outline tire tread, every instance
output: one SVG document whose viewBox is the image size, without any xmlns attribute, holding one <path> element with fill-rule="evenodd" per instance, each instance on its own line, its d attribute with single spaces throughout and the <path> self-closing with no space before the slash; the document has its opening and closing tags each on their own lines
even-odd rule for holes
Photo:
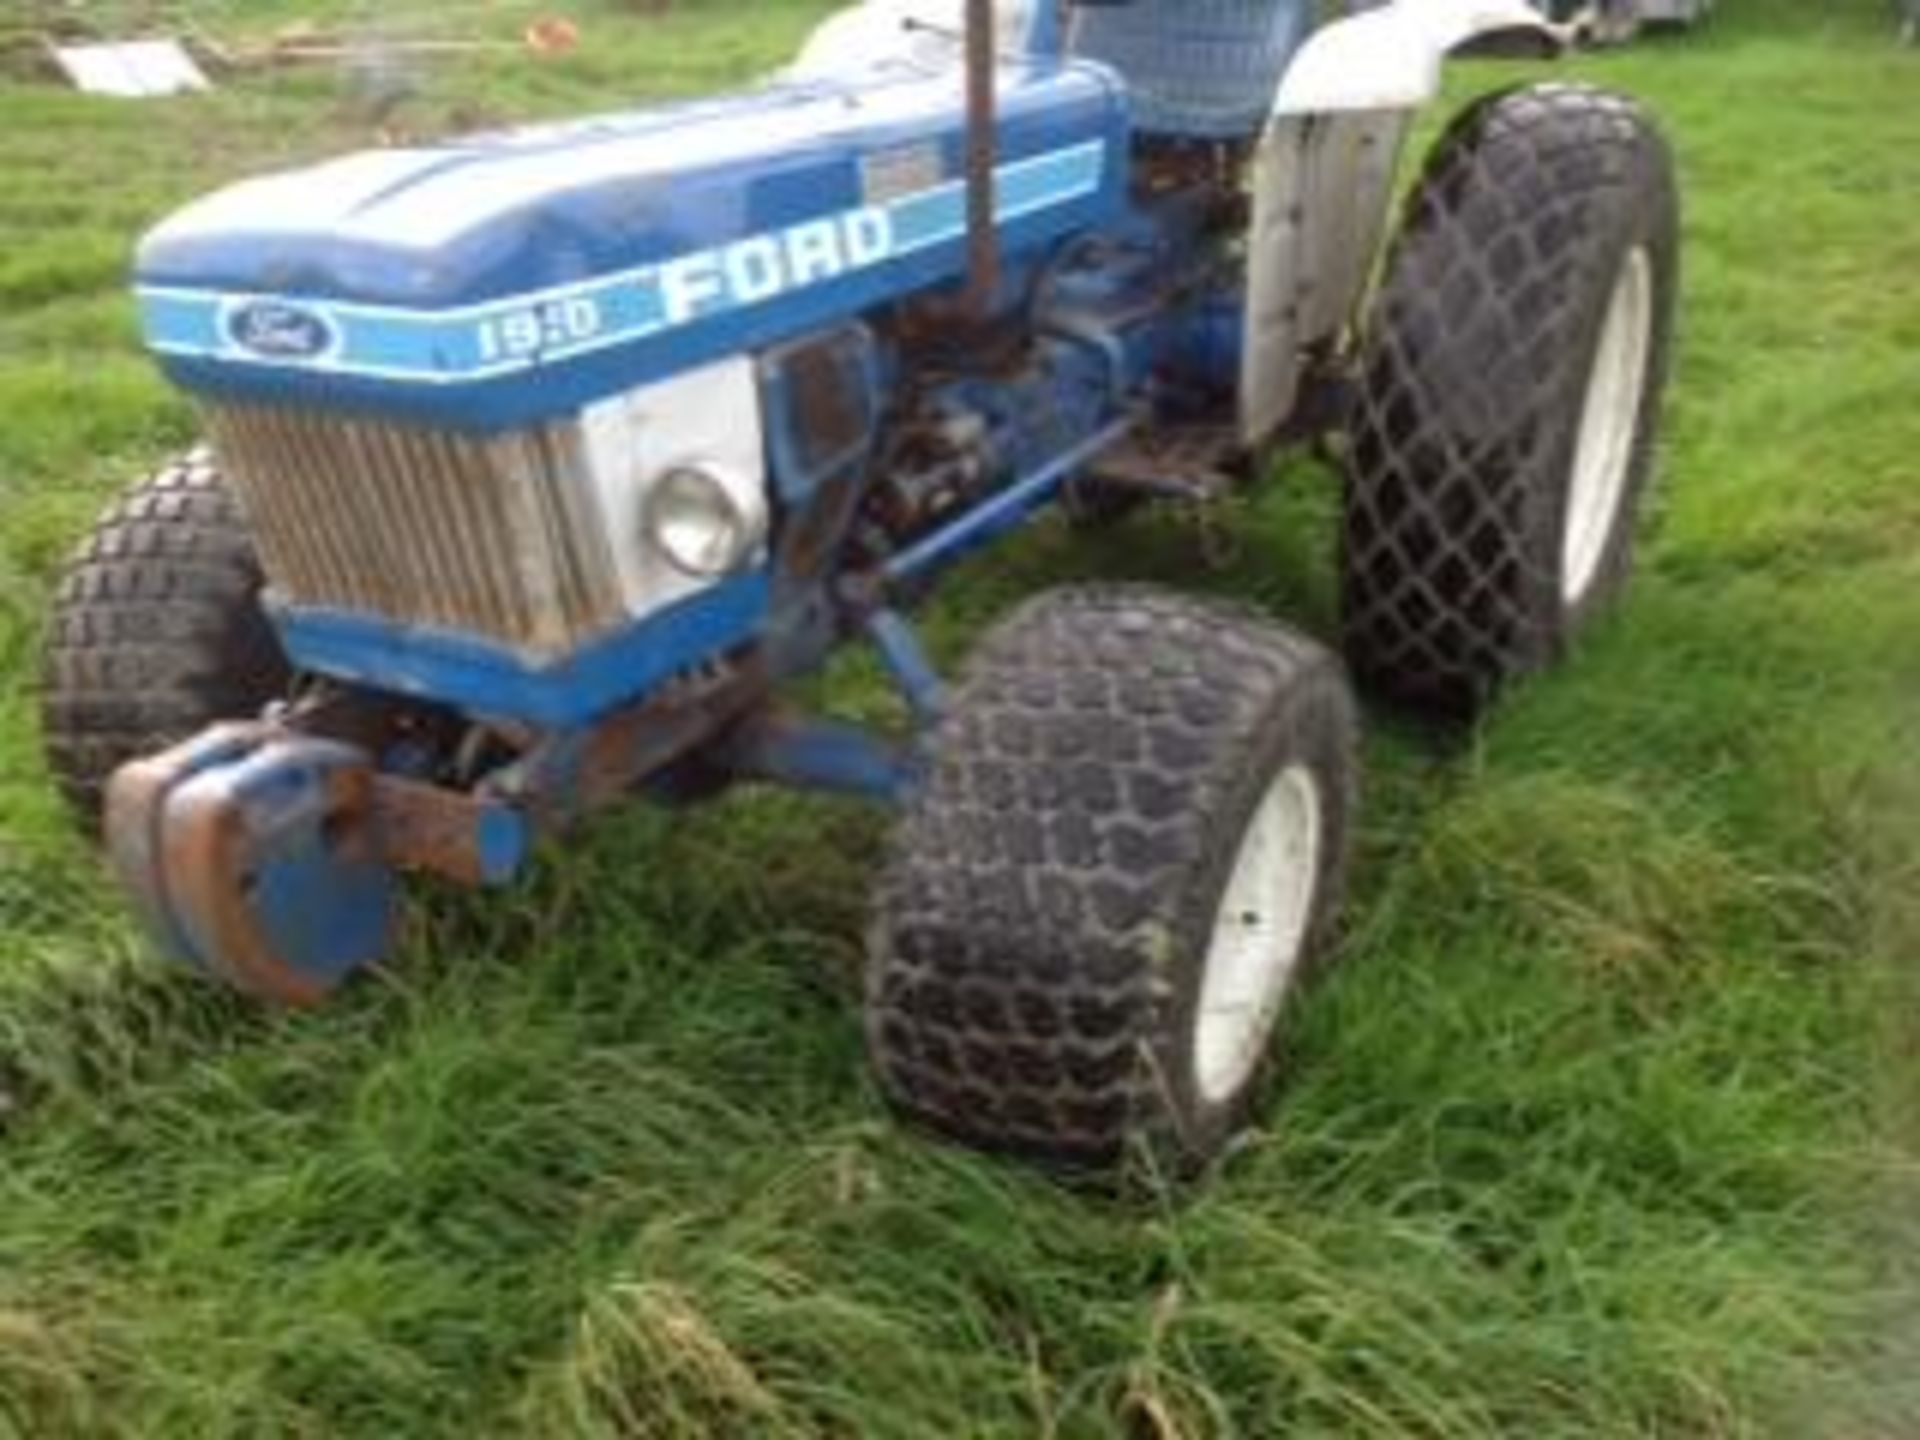
<svg viewBox="0 0 1920 1440">
<path fill-rule="evenodd" d="M 1175 987 L 1165 967 L 1208 836 L 1206 827 L 1244 778 L 1245 742 L 1270 720 L 1276 700 L 1310 675 L 1339 676 L 1338 661 L 1318 646 L 1237 608 L 1144 587 L 1095 585 L 1052 592 L 1016 611 L 978 650 L 933 741 L 933 762 L 921 793 L 898 827 L 878 893 L 868 991 L 868 1036 L 883 1087 L 898 1109 L 975 1146 L 1091 1168 L 1112 1165 L 1138 1136 L 1166 1128 L 1153 1060 Z"/>
<path fill-rule="evenodd" d="M 244 516 L 206 449 L 193 451 L 135 486 L 105 513 L 78 549 L 58 588 L 43 651 L 41 697 L 43 730 L 50 767 L 70 803 L 88 823 L 97 823 L 107 781 L 121 764 L 181 740 L 215 719 L 252 713 L 287 685 L 288 669 L 257 601 L 263 581 Z"/>
<path fill-rule="evenodd" d="M 1344 644 L 1359 677 L 1389 699 L 1445 712 L 1473 713 L 1507 681 L 1553 660 L 1566 635 L 1556 576 L 1533 532 L 1533 491 L 1552 478 L 1567 436 L 1554 417 L 1577 414 L 1590 356 L 1579 329 L 1606 253 L 1603 217 L 1637 203 L 1650 171 L 1666 183 L 1664 145 L 1634 102 L 1590 85 L 1555 83 L 1504 92 L 1468 108 L 1443 137 L 1414 193 L 1374 314 L 1352 423 L 1343 538 Z"/>
</svg>

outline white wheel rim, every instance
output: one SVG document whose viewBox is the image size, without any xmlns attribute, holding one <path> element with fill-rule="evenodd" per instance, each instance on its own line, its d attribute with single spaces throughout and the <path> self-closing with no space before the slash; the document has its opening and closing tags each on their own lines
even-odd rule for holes
<svg viewBox="0 0 1920 1440">
<path fill-rule="evenodd" d="M 1653 321 L 1653 265 L 1648 249 L 1641 245 L 1627 255 L 1613 290 L 1594 357 L 1579 427 L 1563 537 L 1562 594 L 1569 606 L 1581 602 L 1592 588 L 1620 522 L 1634 457 L 1651 349 Z"/>
<path fill-rule="evenodd" d="M 1267 790 L 1247 826 L 1216 916 L 1202 973 L 1193 1050 L 1196 1083 L 1202 1096 L 1212 1104 L 1229 1100 L 1247 1084 L 1260 1064 L 1283 1002 L 1301 961 L 1318 888 L 1323 825 L 1321 796 L 1313 773 L 1303 764 L 1286 768 Z"/>
</svg>

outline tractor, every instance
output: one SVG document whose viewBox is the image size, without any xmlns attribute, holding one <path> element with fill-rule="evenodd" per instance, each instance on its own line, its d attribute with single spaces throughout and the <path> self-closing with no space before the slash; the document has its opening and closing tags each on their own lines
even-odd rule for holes
<svg viewBox="0 0 1920 1440">
<path fill-rule="evenodd" d="M 957 1141 L 1085 1176 L 1198 1173 L 1251 1124 L 1284 1014 L 1335 948 L 1358 799 L 1356 694 L 1459 727 L 1515 682 L 1557 661 L 1623 587 L 1654 452 L 1676 293 L 1677 199 L 1667 144 L 1635 102 L 1579 83 L 1527 83 L 1475 100 L 1444 127 L 1402 204 L 1396 172 L 1452 54 L 1551 54 L 1562 37 L 1526 0 L 1394 0 L 1333 10 L 1306 0 L 873 0 L 827 18 L 790 68 L 747 93 L 365 154 L 232 186 L 177 213 L 143 239 L 134 276 L 147 346 L 202 418 L 205 443 L 136 487 L 99 521 L 58 590 L 44 664 L 49 764 L 165 952 L 270 1006 L 315 1006 L 393 947 L 405 875 L 506 887 L 587 815 L 620 802 L 688 805 L 752 781 L 863 795 L 898 811 L 873 895 L 862 1017 L 880 1093 L 905 1117 Z M 1312 444 L 1340 459 L 1339 641 L 1325 644 L 1243 605 L 1125 581 L 1065 586 L 1020 603 L 949 676 L 931 662 L 913 620 L 951 567 L 1052 511 L 1066 524 L 1113 523 L 1135 506 L 1214 507 L 1285 472 L 1275 457 Z M 903 701 L 893 727 L 861 726 L 797 703 L 794 686 L 845 645 L 869 646 Z"/>
</svg>

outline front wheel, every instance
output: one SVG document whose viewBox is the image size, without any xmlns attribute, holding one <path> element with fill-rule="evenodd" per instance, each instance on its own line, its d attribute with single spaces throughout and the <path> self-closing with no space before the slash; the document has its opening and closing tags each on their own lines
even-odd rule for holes
<svg viewBox="0 0 1920 1440">
<path fill-rule="evenodd" d="M 1213 1159 L 1247 1119 L 1284 1010 L 1331 943 L 1343 887 L 1355 792 L 1355 712 L 1339 662 L 1312 641 L 1233 609 L 1139 586 L 1060 591 L 1025 606 L 983 645 L 933 741 L 931 774 L 900 824 L 879 893 L 869 972 L 867 1031 L 886 1094 L 905 1113 L 968 1143 L 1086 1170 L 1109 1170 L 1135 1156 L 1179 1174 Z"/>
<path fill-rule="evenodd" d="M 1455 714 L 1474 714 L 1506 682 L 1551 663 L 1619 590 L 1630 567 L 1636 513 L 1648 480 L 1665 382 L 1677 276 L 1677 203 L 1668 147 L 1633 103 L 1584 85 L 1541 85 L 1490 97 L 1466 111 L 1438 145 L 1412 200 L 1371 325 L 1352 427 L 1345 500 L 1343 575 L 1346 648 L 1358 675 L 1387 699 Z"/>
<path fill-rule="evenodd" d="M 49 626 L 43 658 L 42 710 L 49 768 L 84 825 L 98 828 L 107 783 L 119 765 L 179 743 L 218 720 L 251 718 L 288 691 L 290 668 L 261 603 L 262 573 L 244 517 L 208 451 L 198 450 L 140 482 L 102 517 L 64 574 Z"/>
</svg>

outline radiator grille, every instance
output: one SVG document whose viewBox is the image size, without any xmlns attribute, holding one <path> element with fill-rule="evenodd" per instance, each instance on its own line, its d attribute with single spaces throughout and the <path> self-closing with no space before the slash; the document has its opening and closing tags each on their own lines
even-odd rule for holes
<svg viewBox="0 0 1920 1440">
<path fill-rule="evenodd" d="M 209 435 L 254 529 L 269 583 L 288 602 L 374 614 L 395 622 L 474 634 L 538 659 L 564 653 L 619 623 L 625 616 L 615 566 L 590 491 L 579 431 L 572 423 L 483 436 L 274 407 L 222 404 L 207 413 Z"/>
</svg>

